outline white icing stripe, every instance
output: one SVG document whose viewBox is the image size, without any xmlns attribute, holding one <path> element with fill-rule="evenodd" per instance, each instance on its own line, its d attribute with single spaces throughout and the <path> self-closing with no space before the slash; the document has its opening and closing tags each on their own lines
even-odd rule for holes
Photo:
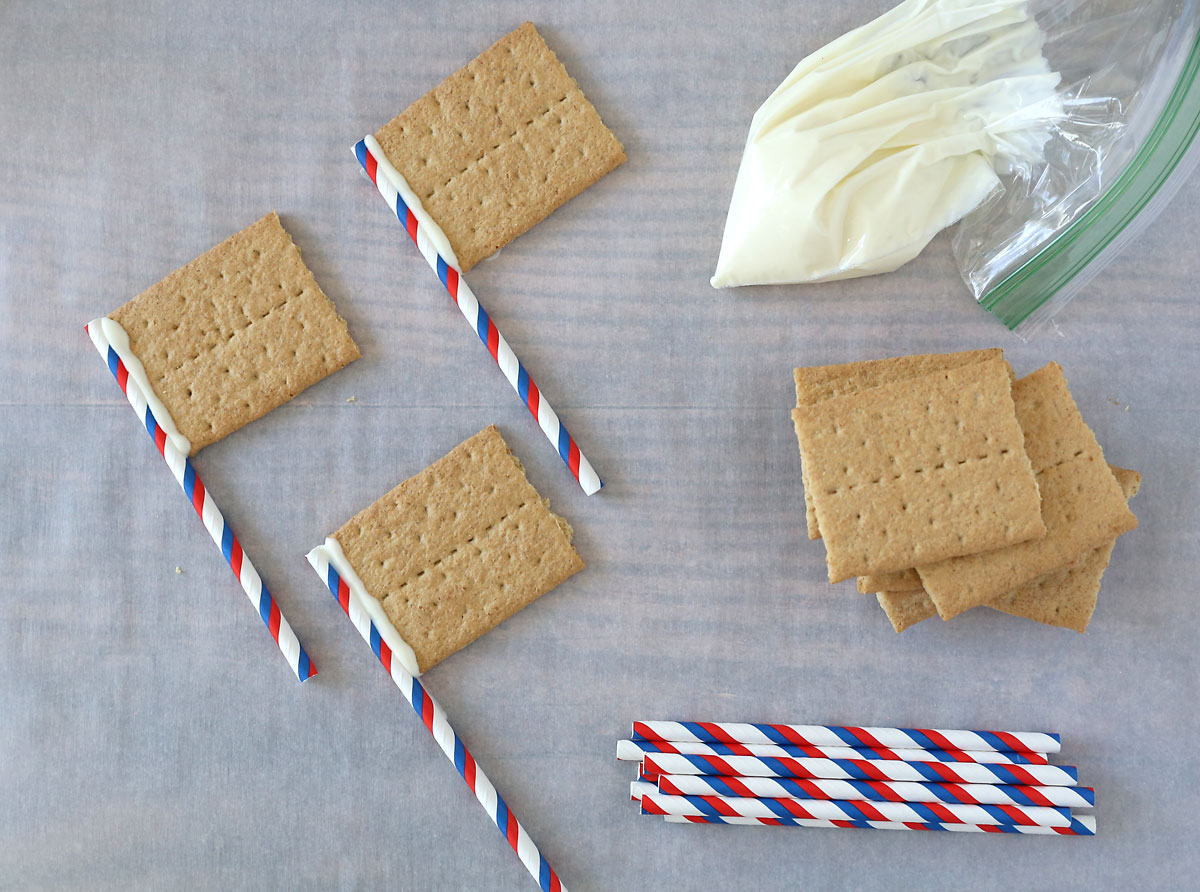
<svg viewBox="0 0 1200 892">
<path fill-rule="evenodd" d="M 370 619 L 375 626 L 381 638 L 404 669 L 413 676 L 420 676 L 421 672 L 414 652 L 394 627 L 377 599 L 370 594 L 348 560 L 336 539 L 327 536 L 324 545 L 313 548 L 306 556 L 316 572 L 326 581 L 325 567 L 332 566 L 348 587 L 351 606 Z"/>
<path fill-rule="evenodd" d="M 151 385 L 142 363 L 132 351 L 127 333 L 120 324 L 107 317 L 102 317 L 88 324 L 88 330 L 96 347 L 102 355 L 106 354 L 105 347 L 111 347 L 119 358 L 145 398 L 157 424 L 182 456 L 188 456 L 192 452 L 190 441 L 179 432 L 171 416 Z"/>
<path fill-rule="evenodd" d="M 428 251 L 433 250 L 457 270 L 459 263 L 447 237 L 442 230 L 425 210 L 420 200 L 399 171 L 391 165 L 375 137 L 368 134 L 364 139 L 365 145 L 376 161 L 376 186 L 394 211 L 396 193 L 401 197 L 418 222 L 418 236 L 417 245 L 428 262 L 436 269 L 436 258 L 430 258 Z M 385 184 L 391 188 L 385 191 Z"/>
</svg>

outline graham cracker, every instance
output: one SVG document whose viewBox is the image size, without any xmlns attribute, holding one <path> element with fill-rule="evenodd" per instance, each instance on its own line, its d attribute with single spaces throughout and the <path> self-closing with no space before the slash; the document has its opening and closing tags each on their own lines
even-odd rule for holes
<svg viewBox="0 0 1200 892">
<path fill-rule="evenodd" d="M 877 600 L 898 634 L 914 625 L 937 615 L 936 608 L 924 589 L 914 591 L 896 592 L 883 591 L 876 594 Z"/>
<path fill-rule="evenodd" d="M 1056 581 L 1050 578 L 1053 574 L 1022 586 L 991 601 L 987 606 L 1012 615 L 1027 618 L 1044 624 L 1072 629 L 1081 633 L 1085 632 L 1095 610 L 1103 575 L 1108 566 L 1116 539 L 1085 554 L 1062 573 L 1062 577 Z M 1133 498 L 1140 487 L 1141 477 L 1136 471 L 1113 467 L 1113 472 L 1127 501 Z"/>
<path fill-rule="evenodd" d="M 131 348 L 143 364 L 150 382 L 180 431 L 191 442 L 192 454 L 263 415 L 361 355 L 332 302 L 324 295 L 274 211 L 254 224 L 225 240 L 110 314 L 128 333 Z"/>
<path fill-rule="evenodd" d="M 797 406 L 808 405 L 833 397 L 857 392 L 881 385 L 918 377 L 932 372 L 1002 357 L 1003 351 L 998 348 L 942 354 L 924 354 L 831 365 L 795 368 L 794 372 Z M 802 455 L 801 468 L 809 539 L 819 539 L 821 536 Z M 880 588 L 866 588 L 863 593 L 881 590 Z"/>
<path fill-rule="evenodd" d="M 446 235 L 464 272 L 514 239 L 626 160 L 623 148 L 532 24 L 527 21 L 421 98 L 374 134 L 389 161 L 403 176 Z"/>
<path fill-rule="evenodd" d="M 462 443 L 425 470 L 395 487 L 333 534 L 369 592 L 378 599 L 401 637 L 411 646 L 424 672 L 534 601 L 585 566 L 573 547 L 571 526 L 553 512 L 526 479 L 523 468 L 493 425 Z"/>
<path fill-rule="evenodd" d="M 993 601 L 1002 594 L 1081 557 L 1087 551 L 1104 546 L 1123 533 L 1135 528 L 1137 523 L 1091 429 L 1084 423 L 1059 365 L 1051 363 L 1013 384 L 1012 392 L 1017 415 L 1024 433 L 1025 449 L 1036 472 L 1046 536 L 936 562 L 917 561 L 915 565 L 925 587 L 943 619 L 949 619 L 967 609 Z"/>
<path fill-rule="evenodd" d="M 1071 566 L 1059 568 L 998 597 L 986 606 L 1048 625 L 1073 629 L 1081 633 L 1085 631 L 1095 608 L 1102 578 L 1116 540 L 1109 544 L 1086 553 Z M 877 601 L 884 610 L 896 631 L 901 632 L 919 622 L 937 615 L 937 609 L 924 589 L 913 591 L 882 591 L 877 594 Z M 1132 499 L 1140 487 L 1140 475 L 1135 471 L 1110 466 L 1127 500 Z"/>
<path fill-rule="evenodd" d="M 914 568 L 902 571 L 867 575 L 857 577 L 857 587 L 859 592 L 865 594 L 884 592 L 898 592 L 923 591 L 923 586 L 919 575 Z"/>
<path fill-rule="evenodd" d="M 1038 491 L 1012 404 L 1010 368 L 1003 359 L 992 359 L 829 399 L 792 410 L 796 431 L 807 465 L 818 521 L 826 547 L 829 581 L 884 571 L 898 571 L 1044 535 Z"/>
</svg>

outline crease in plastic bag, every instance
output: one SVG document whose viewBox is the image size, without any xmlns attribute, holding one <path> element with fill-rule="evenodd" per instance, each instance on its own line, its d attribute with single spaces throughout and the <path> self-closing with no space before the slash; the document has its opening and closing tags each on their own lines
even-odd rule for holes
<svg viewBox="0 0 1200 892">
<path fill-rule="evenodd" d="M 1059 89 L 1065 115 L 1056 122 L 1044 147 L 1045 165 L 1017 166 L 1000 174 L 1003 186 L 959 223 L 953 238 L 953 252 L 966 283 L 981 304 L 1022 337 L 1028 336 L 1070 300 L 1169 200 L 1200 159 L 1192 143 L 1200 124 L 1200 13 L 1196 0 L 1125 0 L 1052 0 L 1031 6 L 1046 37 L 1043 54 L 1062 78 Z"/>
</svg>

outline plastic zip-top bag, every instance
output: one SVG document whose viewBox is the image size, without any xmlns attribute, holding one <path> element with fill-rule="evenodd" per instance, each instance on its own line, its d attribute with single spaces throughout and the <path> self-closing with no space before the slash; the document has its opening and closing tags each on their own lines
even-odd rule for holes
<svg viewBox="0 0 1200 892">
<path fill-rule="evenodd" d="M 822 282 L 890 272 L 915 257 L 941 229 L 954 226 L 953 251 L 964 279 L 979 303 L 1023 337 L 1062 306 L 1166 203 L 1200 156 L 1190 150 L 1200 124 L 1200 0 L 904 0 L 881 16 L 845 34 L 803 59 L 761 105 L 753 118 L 734 188 L 712 284 L 716 287 Z"/>
<path fill-rule="evenodd" d="M 1051 68 L 1059 73 L 1064 116 L 1051 127 L 1041 166 L 1000 175 L 1002 187 L 962 221 L 953 237 L 953 250 L 964 279 L 980 304 L 1021 335 L 1028 335 L 1078 293 L 1168 202 L 1200 159 L 1193 142 L 1200 125 L 1200 10 L 1196 0 L 1060 0 L 1033 5 L 1033 13 L 1046 38 L 1042 50 Z"/>
</svg>

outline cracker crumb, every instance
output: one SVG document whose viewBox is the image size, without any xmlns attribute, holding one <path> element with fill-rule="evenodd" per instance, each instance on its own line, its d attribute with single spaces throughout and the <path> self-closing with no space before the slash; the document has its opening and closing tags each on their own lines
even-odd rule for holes
<svg viewBox="0 0 1200 892">
<path fill-rule="evenodd" d="M 183 572 L 181 567 L 177 566 L 175 568 L 175 573 L 178 575 L 182 575 Z"/>
<path fill-rule="evenodd" d="M 346 399 L 346 403 L 356 403 L 357 401 L 357 397 L 355 396 L 351 396 Z"/>
</svg>

